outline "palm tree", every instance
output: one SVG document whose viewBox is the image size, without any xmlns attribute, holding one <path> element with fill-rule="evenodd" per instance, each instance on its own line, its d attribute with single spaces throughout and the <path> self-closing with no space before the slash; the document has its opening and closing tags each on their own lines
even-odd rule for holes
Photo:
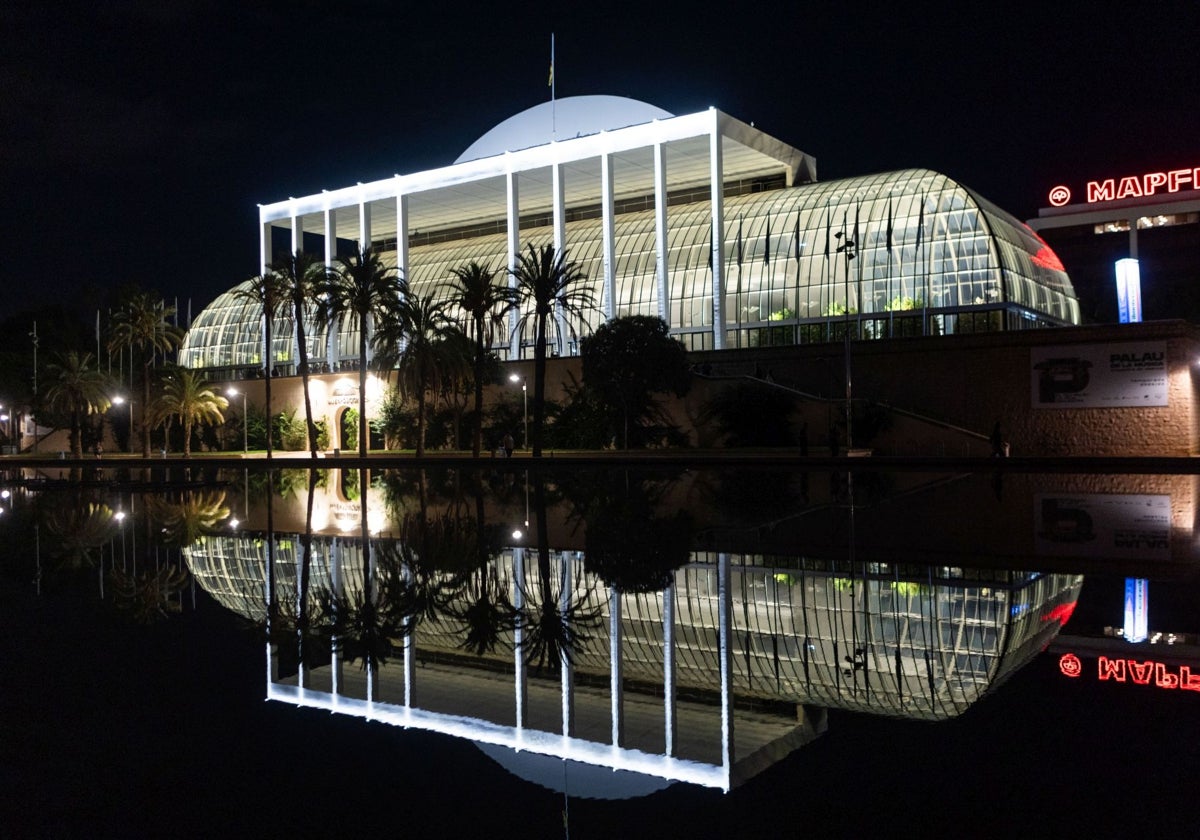
<svg viewBox="0 0 1200 840">
<path fill-rule="evenodd" d="M 407 396 L 415 396 L 417 404 L 417 434 L 416 457 L 423 457 L 425 450 L 426 412 L 427 394 L 439 388 L 443 374 L 457 361 L 446 352 L 454 346 L 448 339 L 456 328 L 446 315 L 445 304 L 437 301 L 431 293 L 423 296 L 406 293 L 398 306 L 385 311 L 375 335 L 375 344 L 380 350 L 379 362 L 391 368 L 393 360 L 398 370 L 398 379 L 402 392 Z"/>
<path fill-rule="evenodd" d="M 72 457 L 76 459 L 82 458 L 82 416 L 103 413 L 111 406 L 110 394 L 111 384 L 108 376 L 92 366 L 95 357 L 87 353 L 81 355 L 73 350 L 60 355 L 47 367 L 50 383 L 44 394 L 44 404 L 50 411 L 68 415 L 70 424 L 70 444 Z"/>
<path fill-rule="evenodd" d="M 218 425 L 224 422 L 222 411 L 228 408 L 228 400 L 214 391 L 204 380 L 191 370 L 180 368 L 173 370 L 166 382 L 162 394 L 154 406 L 153 419 L 159 424 L 174 416 L 179 418 L 184 431 L 184 457 L 190 457 L 191 432 L 195 425 Z"/>
<path fill-rule="evenodd" d="M 261 310 L 263 323 L 263 367 L 265 378 L 264 392 L 266 423 L 267 459 L 272 458 L 273 450 L 272 394 L 273 354 L 273 324 L 276 314 L 288 304 L 288 298 L 279 275 L 273 272 L 255 276 L 235 290 L 234 297 L 259 306 Z"/>
<path fill-rule="evenodd" d="M 352 257 L 339 258 L 339 264 L 322 284 L 318 293 L 324 301 L 319 314 L 325 324 L 331 324 L 336 315 L 347 315 L 359 333 L 359 456 L 366 458 L 368 445 L 366 398 L 368 331 L 372 316 L 385 312 L 398 305 L 407 289 L 406 283 L 395 268 L 384 264 L 378 254 L 368 247 Z"/>
<path fill-rule="evenodd" d="M 537 249 L 530 243 L 526 252 L 519 254 L 516 268 L 509 269 L 516 283 L 516 291 L 525 309 L 519 327 L 523 332 L 529 319 L 533 318 L 535 330 L 534 406 L 532 440 L 532 455 L 540 458 L 544 431 L 547 322 L 557 307 L 564 316 L 580 316 L 585 310 L 595 305 L 590 290 L 576 287 L 586 278 L 576 262 L 567 260 L 567 250 L 557 251 L 553 245 L 547 244 Z"/>
<path fill-rule="evenodd" d="M 463 311 L 468 317 L 468 334 L 474 342 L 474 408 L 475 414 L 472 444 L 472 456 L 479 459 L 482 447 L 483 381 L 486 355 L 498 329 L 503 328 L 505 315 L 517 305 L 517 291 L 496 283 L 496 272 L 472 260 L 468 265 L 452 270 L 451 298 L 450 303 Z"/>
<path fill-rule="evenodd" d="M 270 267 L 270 271 L 277 276 L 281 292 L 286 296 L 293 318 L 294 329 L 300 372 L 303 384 L 305 413 L 310 454 L 316 458 L 318 443 L 318 431 L 314 420 L 309 387 L 310 370 L 306 332 L 304 326 L 305 309 L 312 304 L 323 285 L 328 273 L 326 266 L 313 255 L 302 251 L 280 257 Z"/>
<path fill-rule="evenodd" d="M 150 390 L 151 368 L 158 353 L 166 354 L 177 347 L 182 339 L 182 330 L 168 322 L 168 318 L 176 313 L 175 307 L 167 306 L 161 299 L 156 301 L 150 293 L 140 292 L 131 296 L 122 309 L 114 314 L 108 346 L 110 352 L 124 348 L 141 351 L 143 361 L 143 394 L 141 410 L 142 445 L 143 457 L 150 458 L 150 425 L 147 421 L 150 408 Z"/>
</svg>

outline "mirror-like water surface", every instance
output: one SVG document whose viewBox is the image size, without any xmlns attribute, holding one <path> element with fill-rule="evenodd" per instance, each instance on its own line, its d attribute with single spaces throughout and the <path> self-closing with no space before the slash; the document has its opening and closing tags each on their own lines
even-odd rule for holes
<svg viewBox="0 0 1200 840">
<path fill-rule="evenodd" d="M 100 472 L 74 483 L 41 472 L 8 475 L 0 515 L 5 626 L 5 822 L 33 834 L 208 833 L 218 826 L 306 834 L 355 826 L 478 834 L 484 818 L 495 836 L 717 834 L 768 830 L 850 835 L 873 831 L 973 834 L 987 803 L 1004 801 L 987 825 L 1054 827 L 1069 834 L 1186 824 L 1186 769 L 1197 766 L 1199 675 L 1195 477 L 694 470 L 667 471 L 604 469 L 158 471 L 152 475 Z"/>
</svg>

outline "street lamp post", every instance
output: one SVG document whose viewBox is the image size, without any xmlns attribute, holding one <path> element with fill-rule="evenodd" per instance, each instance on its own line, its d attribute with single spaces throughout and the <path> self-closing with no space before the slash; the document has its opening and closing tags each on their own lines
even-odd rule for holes
<svg viewBox="0 0 1200 840">
<path fill-rule="evenodd" d="M 523 399 L 523 435 L 522 442 L 523 448 L 528 448 L 528 401 L 527 382 L 526 378 L 514 373 L 509 375 L 509 380 L 514 383 L 520 381 L 522 385 Z"/>
<path fill-rule="evenodd" d="M 242 414 L 243 438 L 243 454 L 248 454 L 248 448 L 247 400 L 246 393 L 230 386 L 226 392 L 227 396 L 233 397 L 240 394 L 242 398 L 243 408 Z"/>
</svg>

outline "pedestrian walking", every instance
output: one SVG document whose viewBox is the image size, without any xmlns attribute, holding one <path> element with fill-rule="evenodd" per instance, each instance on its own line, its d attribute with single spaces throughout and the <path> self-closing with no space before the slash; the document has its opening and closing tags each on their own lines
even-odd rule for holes
<svg viewBox="0 0 1200 840">
<path fill-rule="evenodd" d="M 511 434 L 506 433 L 503 439 L 502 444 L 506 458 L 511 458 L 514 450 L 514 440 Z"/>
</svg>

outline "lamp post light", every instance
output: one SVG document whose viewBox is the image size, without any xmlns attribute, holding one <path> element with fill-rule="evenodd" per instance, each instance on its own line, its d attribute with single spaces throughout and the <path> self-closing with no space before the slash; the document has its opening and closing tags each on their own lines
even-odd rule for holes
<svg viewBox="0 0 1200 840">
<path fill-rule="evenodd" d="M 129 407 L 128 442 L 127 447 L 130 452 L 133 452 L 133 408 L 134 400 L 127 398 L 122 395 L 117 395 L 112 398 L 112 403 L 117 406 L 128 403 Z"/>
<path fill-rule="evenodd" d="M 509 380 L 514 383 L 521 382 L 523 395 L 523 435 L 522 442 L 523 448 L 528 448 L 528 402 L 527 379 L 515 373 L 509 375 Z"/>
<path fill-rule="evenodd" d="M 241 417 L 243 429 L 243 454 L 248 454 L 248 448 L 247 400 L 246 393 L 230 386 L 226 392 L 227 396 L 233 397 L 239 395 L 242 397 L 243 408 Z"/>
</svg>

